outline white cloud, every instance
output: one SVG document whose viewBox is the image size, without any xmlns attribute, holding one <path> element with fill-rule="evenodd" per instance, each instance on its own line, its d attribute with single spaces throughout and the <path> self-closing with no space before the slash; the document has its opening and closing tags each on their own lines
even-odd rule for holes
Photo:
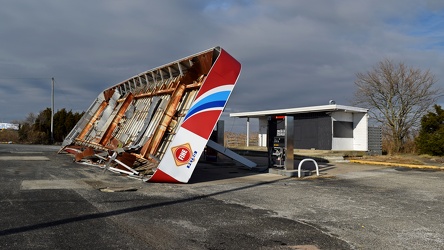
<svg viewBox="0 0 444 250">
<path fill-rule="evenodd" d="M 340 104 L 347 104 L 353 95 L 355 73 L 368 70 L 386 56 L 417 67 L 430 68 L 440 79 L 444 79 L 441 69 L 444 62 L 442 46 L 430 46 L 431 41 L 440 41 L 439 32 L 422 27 L 420 16 L 432 11 L 436 15 L 443 14 L 444 4 L 439 1 L 415 1 L 411 0 L 381 1 L 334 0 L 330 1 L 289 0 L 275 1 L 209 1 L 201 0 L 185 1 L 173 0 L 150 2 L 140 0 L 118 1 L 10 1 L 2 4 L 0 11 L 0 33 L 2 40 L 0 51 L 0 100 L 14 105 L 14 110 L 0 105 L 0 116 L 4 120 L 24 119 L 29 112 L 37 112 L 49 106 L 46 94 L 50 87 L 47 82 L 35 81 L 25 88 L 12 88 L 7 78 L 56 77 L 56 108 L 65 108 L 79 111 L 87 108 L 101 90 L 141 72 L 220 44 L 244 65 L 237 87 L 227 106 L 232 112 L 326 104 L 332 98 Z"/>
</svg>

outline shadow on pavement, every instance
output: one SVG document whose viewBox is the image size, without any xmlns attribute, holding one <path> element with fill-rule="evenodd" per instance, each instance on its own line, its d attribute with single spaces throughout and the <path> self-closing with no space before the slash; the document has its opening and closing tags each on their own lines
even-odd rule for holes
<svg viewBox="0 0 444 250">
<path fill-rule="evenodd" d="M 0 231 L 0 236 L 5 236 L 20 233 L 41 229 L 62 225 L 76 222 L 92 220 L 97 219 L 110 217 L 139 211 L 151 209 L 159 207 L 167 206 L 190 202 L 201 199 L 207 198 L 218 195 L 252 188 L 265 185 L 271 184 L 283 179 L 264 182 L 257 183 L 250 185 L 231 189 L 204 195 L 199 195 L 194 197 L 152 204 L 122 209 L 106 212 L 90 214 L 69 218 L 57 220 L 35 224 L 27 226 L 12 228 Z"/>
</svg>

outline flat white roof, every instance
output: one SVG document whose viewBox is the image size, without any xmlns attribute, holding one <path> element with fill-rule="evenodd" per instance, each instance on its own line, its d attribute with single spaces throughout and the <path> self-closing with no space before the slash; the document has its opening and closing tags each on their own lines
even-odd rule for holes
<svg viewBox="0 0 444 250">
<path fill-rule="evenodd" d="M 230 113 L 230 117 L 238 117 L 242 118 L 251 117 L 249 118 L 256 117 L 260 117 L 272 115 L 289 115 L 305 113 L 326 112 L 341 111 L 355 113 L 367 113 L 369 109 L 341 105 L 333 104 L 331 105 L 327 105 L 315 106 L 295 108 L 284 109 L 270 110 L 256 111 L 248 112 Z"/>
</svg>

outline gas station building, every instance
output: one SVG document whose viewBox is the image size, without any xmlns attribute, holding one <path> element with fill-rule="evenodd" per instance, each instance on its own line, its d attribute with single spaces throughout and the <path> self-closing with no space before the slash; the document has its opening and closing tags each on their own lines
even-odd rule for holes
<svg viewBox="0 0 444 250">
<path fill-rule="evenodd" d="M 267 147 L 269 152 L 275 147 L 280 146 L 285 149 L 286 166 L 292 169 L 293 163 L 293 149 L 308 149 L 321 150 L 344 151 L 368 151 L 368 109 L 341 105 L 337 105 L 332 100 L 329 105 L 272 110 L 255 111 L 249 112 L 231 113 L 230 117 L 247 118 L 247 142 L 249 138 L 249 126 L 250 118 L 255 118 L 259 119 L 259 131 L 258 146 Z"/>
<path fill-rule="evenodd" d="M 368 120 L 367 109 L 342 105 L 330 104 L 332 105 L 313 106 L 296 108 L 273 110 L 255 111 L 251 112 L 231 113 L 229 117 L 247 118 L 247 131 L 249 131 L 249 118 L 259 118 L 259 146 L 267 147 L 267 132 L 271 121 L 276 120 L 276 136 L 284 136 L 285 130 L 285 117 L 289 116 L 293 118 L 293 127 L 294 135 L 293 140 L 295 148 L 300 149 L 333 150 L 343 150 L 368 151 L 368 145 L 367 141 L 368 135 Z"/>
</svg>

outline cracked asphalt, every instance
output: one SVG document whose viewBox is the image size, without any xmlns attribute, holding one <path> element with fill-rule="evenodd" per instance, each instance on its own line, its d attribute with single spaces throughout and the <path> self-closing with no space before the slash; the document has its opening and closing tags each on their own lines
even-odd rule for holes
<svg viewBox="0 0 444 250">
<path fill-rule="evenodd" d="M 272 174 L 253 172 L 231 164 L 217 164 L 199 163 L 189 184 L 145 183 L 96 168 L 73 163 L 70 156 L 56 153 L 59 147 L 1 144 L 0 152 L 0 249 L 243 249 L 444 249 L 444 219 L 442 215 L 444 204 L 444 171 L 426 171 L 344 163 L 337 163 L 321 169 L 321 178 L 290 178 Z M 100 192 L 104 188 L 129 191 L 125 192 Z"/>
</svg>

